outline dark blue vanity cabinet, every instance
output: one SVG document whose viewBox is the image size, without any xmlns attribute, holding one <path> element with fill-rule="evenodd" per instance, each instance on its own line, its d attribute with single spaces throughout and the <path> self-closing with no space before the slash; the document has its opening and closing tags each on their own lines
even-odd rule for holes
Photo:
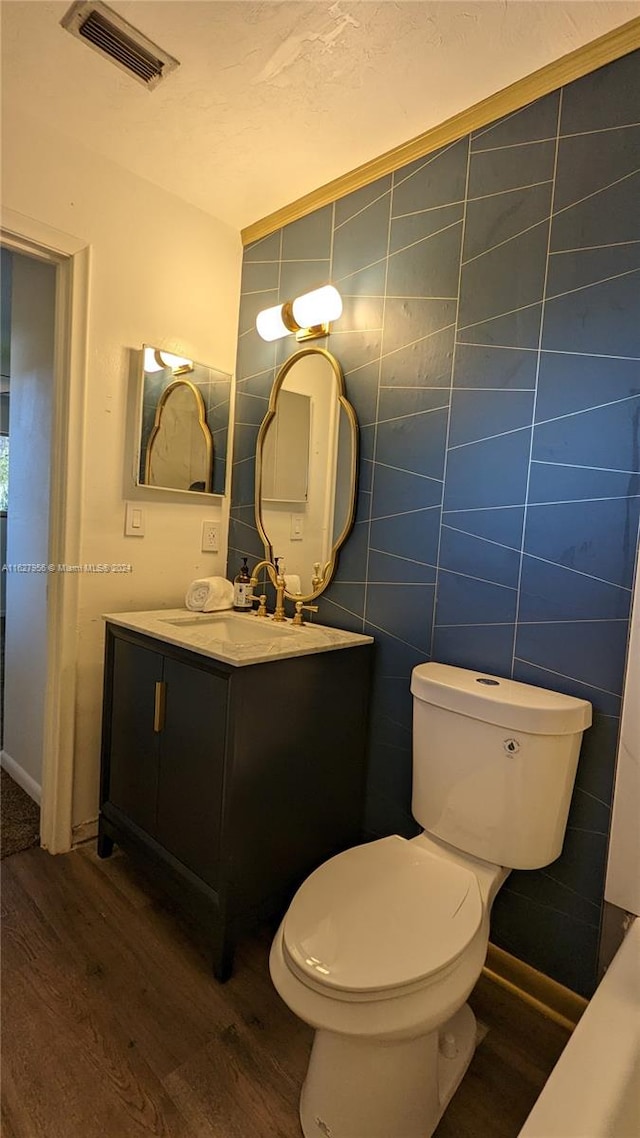
<svg viewBox="0 0 640 1138">
<path fill-rule="evenodd" d="M 282 913 L 296 887 L 320 862 L 361 840 L 365 769 L 366 728 L 371 654 L 371 644 L 236 667 L 108 622 L 106 634 L 98 853 L 108 858 L 116 841 L 152 867 L 155 879 L 202 923 L 212 950 L 214 975 L 223 981 L 231 972 L 235 936 L 244 925 Z"/>
</svg>

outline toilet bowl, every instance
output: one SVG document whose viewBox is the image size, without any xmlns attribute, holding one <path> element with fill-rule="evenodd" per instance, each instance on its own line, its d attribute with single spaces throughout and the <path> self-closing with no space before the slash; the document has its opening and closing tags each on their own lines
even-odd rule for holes
<svg viewBox="0 0 640 1138">
<path fill-rule="evenodd" d="M 413 814 L 426 828 L 411 840 L 394 835 L 342 852 L 314 871 L 297 892 L 272 944 L 269 965 L 274 986 L 291 1010 L 316 1030 L 300 1104 L 300 1118 L 304 1138 L 430 1138 L 473 1057 L 476 1039 L 475 1019 L 466 1001 L 481 972 L 486 955 L 492 902 L 511 869 L 545 865 L 560 853 L 583 729 L 591 722 L 588 702 L 538 688 L 443 665 L 427 664 L 414 669 Z"/>
<path fill-rule="evenodd" d="M 300 1113 L 304 1138 L 325 1134 L 343 1138 L 423 1138 L 433 1132 L 474 1053 L 476 1022 L 465 1001 L 479 977 L 487 951 L 490 906 L 508 871 L 461 855 L 423 834 L 409 841 L 395 835 L 342 853 L 316 870 L 300 889 L 273 942 L 269 964 L 274 985 L 291 1010 L 316 1029 L 312 1055 L 301 1098 Z"/>
</svg>

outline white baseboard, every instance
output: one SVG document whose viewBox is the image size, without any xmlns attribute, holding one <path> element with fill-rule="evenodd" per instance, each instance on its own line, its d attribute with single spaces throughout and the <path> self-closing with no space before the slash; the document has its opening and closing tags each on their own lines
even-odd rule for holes
<svg viewBox="0 0 640 1138">
<path fill-rule="evenodd" d="M 41 787 L 4 749 L 0 753 L 0 765 L 28 795 L 40 806 L 41 804 Z"/>
<path fill-rule="evenodd" d="M 72 829 L 72 846 L 74 847 L 94 839 L 97 835 L 98 831 L 98 819 L 97 818 L 74 825 Z"/>
</svg>

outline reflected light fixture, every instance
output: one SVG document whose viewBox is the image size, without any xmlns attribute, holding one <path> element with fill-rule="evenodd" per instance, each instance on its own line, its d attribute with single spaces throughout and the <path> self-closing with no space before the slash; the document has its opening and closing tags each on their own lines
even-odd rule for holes
<svg viewBox="0 0 640 1138">
<path fill-rule="evenodd" d="M 187 358 L 162 350 L 149 347 L 145 347 L 144 352 L 144 371 L 150 373 L 170 368 L 174 375 L 182 375 L 193 371 L 193 361 Z"/>
<path fill-rule="evenodd" d="M 256 318 L 256 330 L 265 341 L 272 341 L 293 333 L 298 341 L 318 338 L 328 334 L 330 321 L 338 319 L 342 312 L 342 299 L 337 289 L 331 285 L 327 285 L 289 301 L 261 311 Z"/>
</svg>

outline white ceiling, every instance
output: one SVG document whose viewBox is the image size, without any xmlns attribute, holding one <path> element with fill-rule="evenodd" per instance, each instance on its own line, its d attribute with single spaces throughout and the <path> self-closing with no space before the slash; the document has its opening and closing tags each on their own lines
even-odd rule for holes
<svg viewBox="0 0 640 1138">
<path fill-rule="evenodd" d="M 520 78 L 640 14 L 640 3 L 569 0 L 485 0 L 481 2 L 365 0 L 113 0 L 110 7 L 181 62 L 181 67 L 151 92 L 59 26 L 71 0 L 3 0 L 1 5 L 3 111 L 8 115 L 16 107 L 239 229 L 422 132 Z"/>
</svg>

